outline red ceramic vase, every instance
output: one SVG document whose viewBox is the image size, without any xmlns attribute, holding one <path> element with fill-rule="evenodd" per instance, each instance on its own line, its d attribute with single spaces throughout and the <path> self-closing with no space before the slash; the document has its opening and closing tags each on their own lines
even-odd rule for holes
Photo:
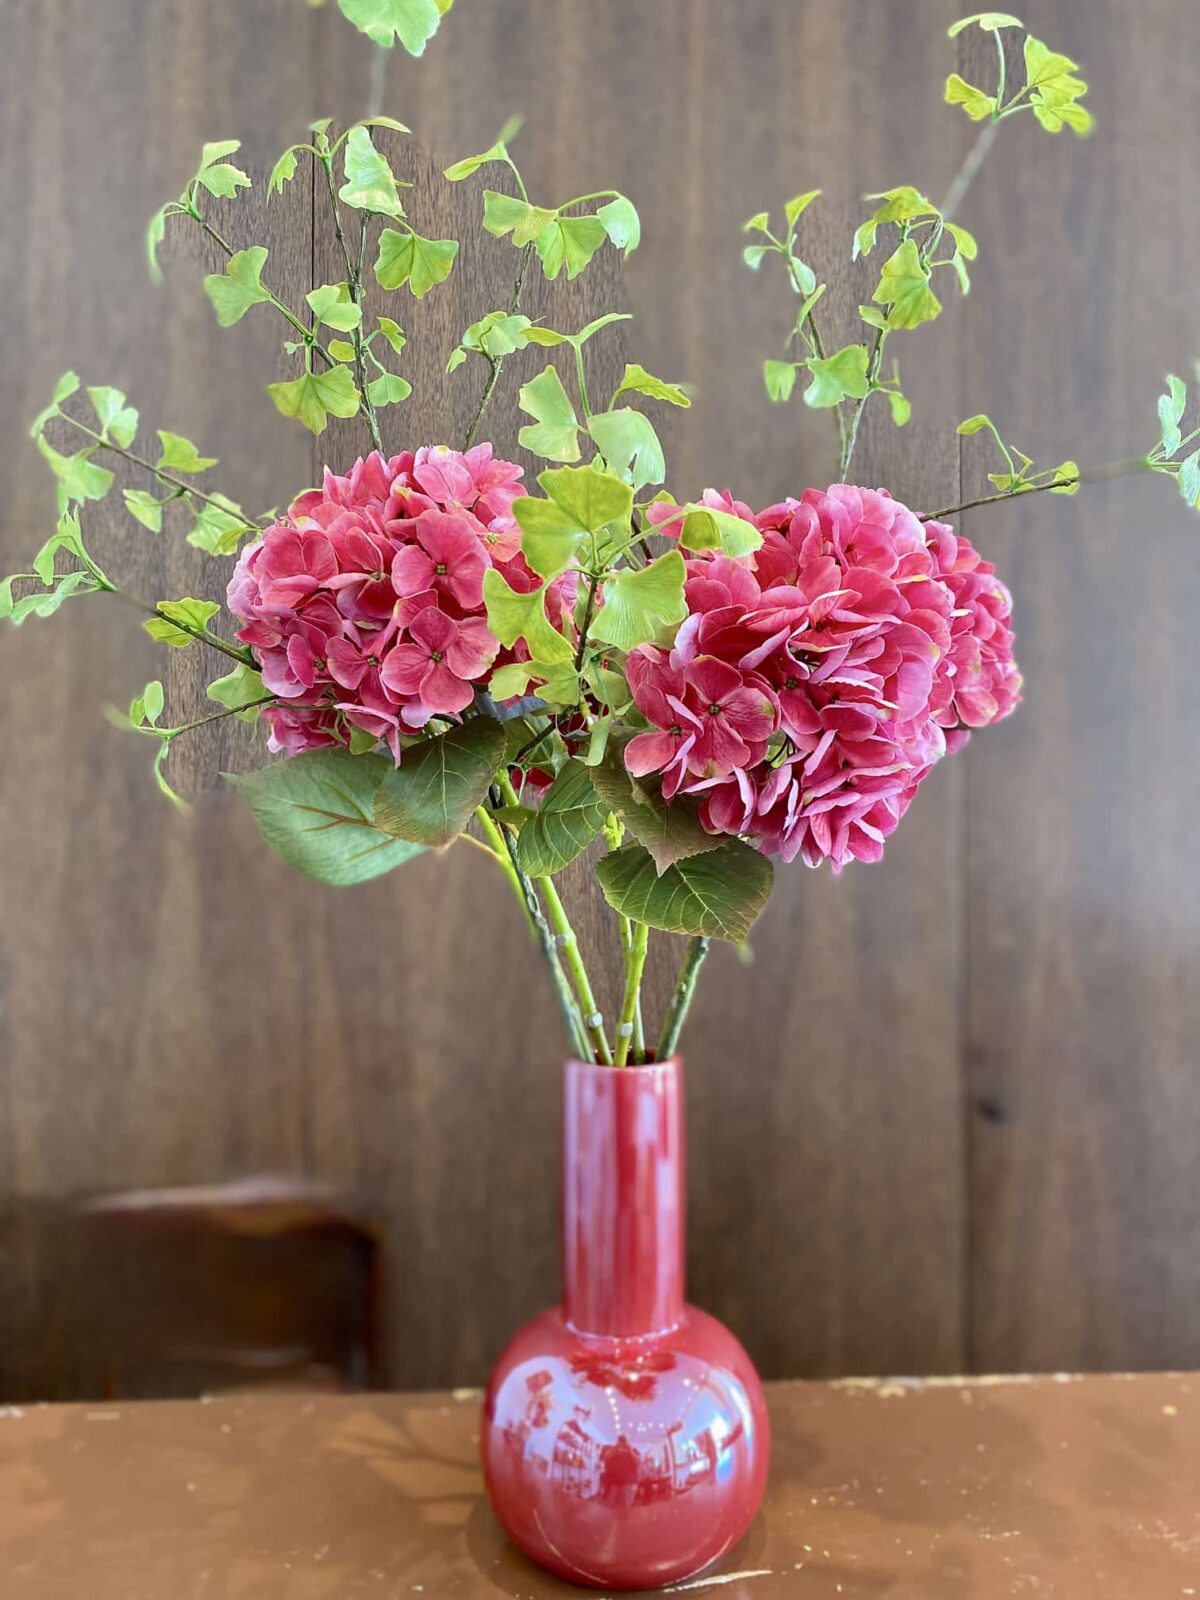
<svg viewBox="0 0 1200 1600">
<path fill-rule="evenodd" d="M 720 1322 L 684 1302 L 684 1162 L 679 1061 L 675 1059 L 643 1067 L 612 1068 L 567 1061 L 564 1086 L 564 1302 L 530 1321 L 510 1342 L 493 1372 L 485 1402 L 481 1447 L 486 1483 L 496 1516 L 515 1543 L 538 1564 L 578 1584 L 615 1589 L 647 1589 L 688 1578 L 722 1556 L 748 1528 L 761 1502 L 768 1470 L 769 1426 L 761 1384 L 743 1347 Z"/>
</svg>

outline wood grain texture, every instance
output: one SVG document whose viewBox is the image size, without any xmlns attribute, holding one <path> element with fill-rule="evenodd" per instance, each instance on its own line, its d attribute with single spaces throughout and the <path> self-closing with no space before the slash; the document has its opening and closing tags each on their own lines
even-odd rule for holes
<svg viewBox="0 0 1200 1600">
<path fill-rule="evenodd" d="M 1200 1127 L 1187 814 L 1197 786 L 1186 721 L 1191 529 L 1161 484 L 1140 485 L 971 527 L 1015 575 L 1032 689 L 1023 714 L 934 777 L 878 868 L 842 877 L 785 871 L 749 968 L 715 957 L 689 1036 L 692 1293 L 735 1326 L 768 1374 L 1196 1361 L 1197 1290 L 1186 1247 L 1200 1217 L 1191 1153 Z M 384 1223 L 392 1383 L 412 1387 L 477 1379 L 507 1333 L 557 1288 L 556 1013 L 509 898 L 465 847 L 349 894 L 319 889 L 268 856 L 234 798 L 211 791 L 185 819 L 166 811 L 148 783 L 143 746 L 116 738 L 96 713 L 140 687 L 157 658 L 119 607 L 94 603 L 72 632 L 35 625 L 0 640 L 0 896 L 0 1394 L 87 1393 L 74 1245 L 57 1203 L 77 1190 L 218 1180 L 268 1168 L 325 1177 L 368 1202 Z M 832 272 L 862 191 L 910 181 L 939 194 L 969 142 L 970 125 L 937 106 L 954 0 L 858 0 L 836 7 L 767 0 L 608 0 L 582 24 L 566 1 L 462 0 L 421 62 L 392 62 L 386 108 L 420 131 L 422 148 L 397 141 L 418 227 L 458 234 L 482 184 L 439 187 L 429 155 L 481 149 L 515 107 L 529 118 L 518 152 L 535 200 L 617 185 L 640 203 L 647 239 L 626 270 L 530 300 L 537 313 L 581 321 L 614 295 L 637 314 L 624 343 L 649 369 L 699 385 L 693 410 L 663 419 L 676 489 L 728 485 L 759 506 L 834 473 L 827 419 L 762 400 L 760 366 L 789 324 L 788 291 L 745 273 L 737 230 L 748 213 L 824 182 L 811 237 Z M 162 4 L 11 0 L 0 20 L 0 122 L 11 157 L 0 167 L 0 275 L 10 308 L 0 436 L 14 443 L 0 566 L 39 541 L 53 498 L 23 429 L 67 359 L 223 458 L 227 482 L 249 508 L 281 503 L 314 475 L 314 452 L 257 392 L 280 369 L 276 331 L 264 310 L 229 332 L 215 328 L 190 250 L 176 249 L 164 292 L 145 286 L 139 229 L 187 172 L 203 139 L 238 132 L 259 171 L 317 115 L 362 112 L 369 50 L 332 8 L 311 13 L 297 0 Z M 918 417 L 903 435 L 872 423 L 858 468 L 924 508 L 958 497 L 954 421 L 986 406 L 1032 451 L 1120 453 L 1153 414 L 1153 373 L 1177 356 L 1192 286 L 1155 221 L 1170 200 L 1182 253 L 1198 231 L 1167 158 L 1196 133 L 1194 108 L 1171 130 L 1155 76 L 1167 54 L 1172 106 L 1195 105 L 1195 51 L 1166 45 L 1200 26 L 1168 0 L 1145 0 L 1132 37 L 1119 6 L 1030 0 L 1030 21 L 1091 66 L 1102 131 L 1083 148 L 1023 127 L 963 210 L 984 240 L 976 294 L 930 329 L 895 341 Z M 420 304 L 392 296 L 412 340 L 401 361 L 417 395 L 385 416 L 395 438 L 460 437 L 483 373 L 442 371 L 463 325 L 509 296 L 515 252 L 491 240 L 467 244 L 453 279 Z M 115 567 L 147 593 L 220 592 L 215 569 L 179 544 L 115 523 L 103 544 Z M 270 205 L 270 279 L 298 304 L 315 268 L 308 202 L 293 192 Z M 185 784 L 252 755 L 241 729 L 179 760 Z M 513 360 L 487 431 L 513 448 L 515 384 L 541 361 Z M 1154 655 L 1152 687 L 1109 643 L 1113 629 Z M 569 883 L 593 948 L 603 921 L 576 871 Z M 199 661 L 173 660 L 171 691 L 195 702 Z M 1128 602 L 1130 532 L 1151 569 Z M 672 954 L 657 940 L 652 987 L 663 993 Z M 338 453 L 361 448 L 347 424 L 320 442 Z M 316 281 L 331 258 L 317 209 Z M 1098 230 L 1120 222 L 1123 243 L 1106 255 Z M 841 320 L 870 284 L 843 286 Z M 1048 382 L 1049 352 L 1077 394 Z"/>
</svg>

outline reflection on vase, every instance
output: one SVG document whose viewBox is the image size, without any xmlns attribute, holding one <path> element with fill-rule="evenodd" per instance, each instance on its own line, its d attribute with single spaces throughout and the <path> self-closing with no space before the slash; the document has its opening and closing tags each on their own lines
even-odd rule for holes
<svg viewBox="0 0 1200 1600">
<path fill-rule="evenodd" d="M 618 1070 L 568 1066 L 566 1147 L 580 1166 L 565 1169 L 566 1292 L 563 1306 L 543 1313 L 521 1330 L 501 1357 L 488 1390 L 482 1438 L 484 1469 L 496 1514 L 517 1544 L 535 1560 L 573 1581 L 614 1588 L 648 1588 L 692 1575 L 721 1555 L 748 1528 L 763 1494 L 769 1454 L 769 1433 L 761 1386 L 741 1345 L 719 1322 L 682 1301 L 682 1159 L 676 1064 Z M 664 1317 L 665 1323 L 643 1330 L 648 1317 Z"/>
</svg>

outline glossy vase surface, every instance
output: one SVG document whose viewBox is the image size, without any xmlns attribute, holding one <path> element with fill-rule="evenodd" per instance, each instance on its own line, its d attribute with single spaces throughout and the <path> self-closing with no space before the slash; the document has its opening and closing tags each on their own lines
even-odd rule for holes
<svg viewBox="0 0 1200 1600">
<path fill-rule="evenodd" d="M 497 1517 L 514 1542 L 534 1561 L 578 1584 L 617 1589 L 653 1588 L 688 1578 L 720 1557 L 748 1528 L 762 1500 L 768 1468 L 769 1426 L 761 1385 L 745 1350 L 722 1324 L 684 1301 L 684 1152 L 679 1061 L 612 1069 L 571 1061 L 564 1070 L 564 1303 L 535 1317 L 510 1342 L 494 1370 L 485 1401 L 481 1446 L 487 1487 Z"/>
</svg>

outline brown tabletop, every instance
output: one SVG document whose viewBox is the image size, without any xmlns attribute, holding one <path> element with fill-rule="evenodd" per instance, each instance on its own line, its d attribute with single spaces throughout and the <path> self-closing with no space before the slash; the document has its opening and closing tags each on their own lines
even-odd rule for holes
<svg viewBox="0 0 1200 1600">
<path fill-rule="evenodd" d="M 5 1600 L 350 1600 L 580 1593 L 539 1573 L 507 1544 L 490 1517 L 476 1464 L 477 1393 L 449 1395 L 261 1398 L 0 1409 L 0 1595 Z M 775 1432 L 773 1475 L 764 1512 L 745 1540 L 712 1573 L 672 1591 L 731 1599 L 983 1600 L 1003 1596 L 1136 1600 L 1200 1595 L 1200 1374 L 781 1384 L 769 1388 Z"/>
</svg>

